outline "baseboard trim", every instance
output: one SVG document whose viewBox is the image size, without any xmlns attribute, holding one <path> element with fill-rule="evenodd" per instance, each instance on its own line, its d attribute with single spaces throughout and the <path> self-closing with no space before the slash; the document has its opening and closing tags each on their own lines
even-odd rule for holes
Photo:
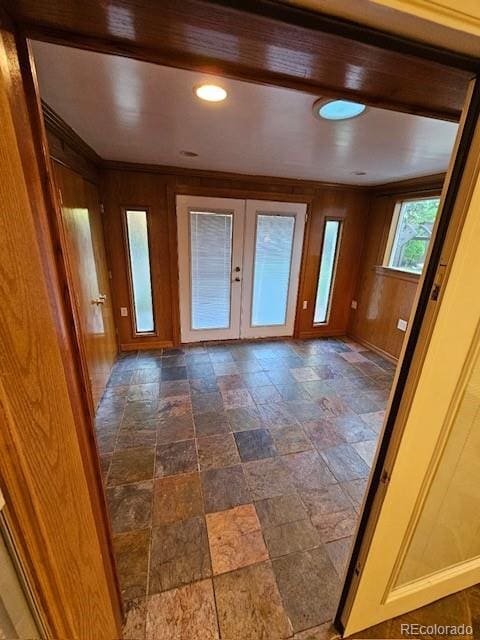
<svg viewBox="0 0 480 640">
<path fill-rule="evenodd" d="M 366 347 L 372 351 L 380 355 L 396 365 L 398 362 L 398 358 L 366 340 L 352 334 L 347 333 L 347 337 L 356 342 Z"/>
<path fill-rule="evenodd" d="M 148 342 L 128 343 L 120 344 L 120 351 L 138 351 L 155 349 L 168 348 L 173 347 L 173 341 L 150 341 Z"/>
<path fill-rule="evenodd" d="M 298 337 L 299 339 L 318 338 L 323 338 L 344 336 L 346 335 L 345 330 L 328 330 L 323 327 L 320 329 L 315 329 L 304 331 L 299 332 Z"/>
</svg>

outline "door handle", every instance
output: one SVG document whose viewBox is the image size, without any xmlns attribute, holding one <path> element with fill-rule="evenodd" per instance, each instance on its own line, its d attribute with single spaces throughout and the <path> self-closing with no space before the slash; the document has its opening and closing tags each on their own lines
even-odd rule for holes
<svg viewBox="0 0 480 640">
<path fill-rule="evenodd" d="M 93 299 L 92 299 L 91 303 L 96 305 L 98 305 L 96 306 L 105 304 L 106 296 L 98 296 L 97 298 Z"/>
</svg>

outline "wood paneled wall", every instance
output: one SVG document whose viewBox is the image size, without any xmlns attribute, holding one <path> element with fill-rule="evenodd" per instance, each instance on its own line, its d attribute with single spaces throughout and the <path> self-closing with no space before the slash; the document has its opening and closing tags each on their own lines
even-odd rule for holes
<svg viewBox="0 0 480 640">
<path fill-rule="evenodd" d="M 369 196 L 367 190 L 300 181 L 229 175 L 210 172 L 197 172 L 190 175 L 185 171 L 162 173 L 160 168 L 156 171 L 152 168 L 143 171 L 112 166 L 103 173 L 103 191 L 107 229 L 106 234 L 110 249 L 115 308 L 115 315 L 121 349 L 174 345 L 179 339 L 178 318 L 178 276 L 177 267 L 175 193 L 224 197 L 303 201 L 310 205 L 301 278 L 296 333 L 304 337 L 321 334 L 338 335 L 346 333 L 349 305 L 355 283 L 354 278 L 360 259 L 365 218 Z M 122 210 L 126 206 L 148 207 L 150 215 L 151 262 L 156 328 L 156 336 L 135 336 L 132 321 Z M 325 217 L 334 217 L 344 219 L 344 230 L 337 272 L 338 276 L 332 300 L 331 320 L 328 327 L 311 328 Z M 129 317 L 121 317 L 119 307 L 128 307 Z M 307 310 L 300 309 L 304 300 L 309 301 Z"/>
<path fill-rule="evenodd" d="M 409 189 L 408 182 L 390 186 L 389 192 L 385 192 L 385 188 L 377 188 L 371 202 L 371 206 L 364 231 L 365 238 L 364 249 L 358 272 L 354 296 L 357 302 L 357 309 L 351 309 L 348 330 L 349 335 L 390 358 L 395 360 L 399 357 L 405 333 L 396 327 L 399 319 L 409 320 L 416 291 L 418 286 L 419 276 L 389 269 L 382 266 L 395 205 L 398 201 L 409 198 L 440 195 L 443 176 L 433 179 L 411 181 Z"/>
</svg>

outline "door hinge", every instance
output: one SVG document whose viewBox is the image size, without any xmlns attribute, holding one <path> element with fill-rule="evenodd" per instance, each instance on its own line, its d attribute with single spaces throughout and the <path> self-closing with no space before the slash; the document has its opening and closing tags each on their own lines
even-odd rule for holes
<svg viewBox="0 0 480 640">
<path fill-rule="evenodd" d="M 63 198 L 61 189 L 58 186 L 58 194 L 60 205 L 63 205 Z"/>
<path fill-rule="evenodd" d="M 100 210 L 102 214 L 103 214 L 105 210 L 104 208 L 104 204 L 102 203 L 100 203 Z"/>
<path fill-rule="evenodd" d="M 391 476 L 390 474 L 385 468 L 382 472 L 382 474 L 380 480 L 383 484 L 388 484 L 389 480 L 390 482 Z"/>
<path fill-rule="evenodd" d="M 434 284 L 431 291 L 430 298 L 431 300 L 436 301 L 438 300 L 445 275 L 447 264 L 441 263 L 438 268 L 436 273 L 435 278 Z"/>
<path fill-rule="evenodd" d="M 357 562 L 355 566 L 355 575 L 358 576 L 359 576 L 362 568 L 360 562 Z"/>
</svg>

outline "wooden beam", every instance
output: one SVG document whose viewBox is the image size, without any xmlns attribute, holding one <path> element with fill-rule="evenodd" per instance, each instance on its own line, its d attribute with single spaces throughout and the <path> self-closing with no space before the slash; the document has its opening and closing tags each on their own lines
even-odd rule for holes
<svg viewBox="0 0 480 640">
<path fill-rule="evenodd" d="M 288 87 L 326 97 L 340 96 L 379 107 L 454 121 L 459 119 L 469 79 L 480 69 L 479 60 L 440 50 L 307 10 L 266 0 L 250 2 L 183 0 L 180 10 L 177 0 L 145 0 L 141 3 L 130 0 L 111 0 L 107 3 L 95 0 L 16 0 L 11 9 L 15 18 L 30 37 L 65 45 L 130 57 L 169 66 L 216 74 L 247 81 Z"/>
</svg>

